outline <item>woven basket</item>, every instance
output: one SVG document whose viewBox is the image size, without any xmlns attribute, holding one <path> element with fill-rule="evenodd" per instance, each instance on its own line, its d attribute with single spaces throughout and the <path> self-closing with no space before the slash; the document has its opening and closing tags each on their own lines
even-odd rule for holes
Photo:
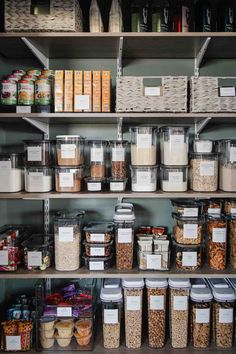
<svg viewBox="0 0 236 354">
<path fill-rule="evenodd" d="M 236 112 L 236 97 L 219 97 L 219 79 L 236 79 L 235 77 L 192 77 L 190 81 L 190 112 L 214 112 L 218 113 L 229 112 Z"/>
<path fill-rule="evenodd" d="M 46 15 L 31 15 L 31 0 L 5 0 L 5 31 L 8 32 L 12 31 L 17 32 L 41 32 L 39 31 L 48 32 L 79 32 L 83 31 L 83 23 L 82 12 L 78 0 L 50 0 L 50 14 Z"/>
<path fill-rule="evenodd" d="M 166 77 L 125 77 L 117 78 L 116 103 L 116 108 L 117 112 L 187 112 L 187 77 L 174 77 L 170 76 Z M 146 96 L 144 82 L 145 79 L 159 79 L 161 82 L 161 91 L 163 93 L 159 96 Z"/>
</svg>

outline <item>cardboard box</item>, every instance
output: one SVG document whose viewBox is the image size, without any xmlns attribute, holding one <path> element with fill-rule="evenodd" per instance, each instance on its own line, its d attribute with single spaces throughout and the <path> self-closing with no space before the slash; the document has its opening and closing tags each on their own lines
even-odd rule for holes
<svg viewBox="0 0 236 354">
<path fill-rule="evenodd" d="M 101 88 L 102 90 L 101 83 L 101 71 L 93 71 L 93 112 L 101 112 Z"/>
<path fill-rule="evenodd" d="M 111 72 L 109 71 L 103 71 L 102 74 L 102 112 L 110 112 L 111 110 Z"/>
<path fill-rule="evenodd" d="M 64 70 L 55 70 L 55 75 L 54 94 L 54 108 L 55 112 L 64 112 Z"/>
<path fill-rule="evenodd" d="M 64 111 L 67 112 L 73 112 L 74 105 L 73 104 L 73 84 L 74 84 L 73 80 L 74 74 L 73 70 L 65 70 L 65 83 L 64 102 Z"/>
<path fill-rule="evenodd" d="M 84 71 L 84 104 L 83 108 L 84 112 L 92 112 L 92 91 L 93 93 L 92 86 L 92 71 Z"/>
<path fill-rule="evenodd" d="M 83 99 L 83 71 L 79 71 L 75 70 L 74 73 L 74 112 L 82 112 L 82 106 L 81 102 Z"/>
</svg>

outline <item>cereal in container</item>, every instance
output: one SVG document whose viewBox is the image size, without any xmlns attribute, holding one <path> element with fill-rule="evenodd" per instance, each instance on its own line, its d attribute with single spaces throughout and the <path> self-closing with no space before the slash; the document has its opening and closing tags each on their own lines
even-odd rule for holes
<svg viewBox="0 0 236 354">
<path fill-rule="evenodd" d="M 205 154 L 195 153 L 190 153 L 190 187 L 193 191 L 200 192 L 213 192 L 217 191 L 218 187 L 218 153 Z"/>
<path fill-rule="evenodd" d="M 131 139 L 131 161 L 132 165 L 144 166 L 149 165 L 151 166 L 156 165 L 157 159 L 157 132 L 156 128 L 150 127 L 130 127 Z"/>
</svg>

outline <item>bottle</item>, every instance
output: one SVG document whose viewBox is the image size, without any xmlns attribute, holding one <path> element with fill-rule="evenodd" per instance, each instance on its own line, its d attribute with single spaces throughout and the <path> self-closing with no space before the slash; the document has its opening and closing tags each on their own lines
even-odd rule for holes
<svg viewBox="0 0 236 354">
<path fill-rule="evenodd" d="M 171 32 L 172 30 L 172 23 L 171 8 L 171 4 L 169 0 L 153 0 L 152 5 L 152 31 L 155 32 Z"/>
<path fill-rule="evenodd" d="M 176 32 L 190 32 L 190 23 L 191 17 L 190 19 L 191 8 L 191 4 L 189 0 L 177 0 L 174 7 L 173 22 L 173 31 Z"/>
<path fill-rule="evenodd" d="M 151 30 L 151 11 L 150 0 L 136 0 L 132 2 L 131 13 L 132 32 L 150 32 Z"/>
<path fill-rule="evenodd" d="M 212 32 L 213 30 L 213 9 L 210 2 L 207 0 L 198 0 L 195 6 L 195 23 L 196 31 L 201 32 Z"/>
<path fill-rule="evenodd" d="M 234 1 L 227 0 L 229 1 L 221 1 L 219 5 L 217 10 L 218 14 L 218 31 L 223 32 L 234 32 L 235 28 L 235 17 L 236 15 Z"/>
</svg>

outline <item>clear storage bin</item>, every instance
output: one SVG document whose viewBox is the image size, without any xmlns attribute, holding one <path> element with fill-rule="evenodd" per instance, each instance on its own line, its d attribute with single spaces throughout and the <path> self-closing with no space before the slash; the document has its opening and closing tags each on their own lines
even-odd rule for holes
<svg viewBox="0 0 236 354">
<path fill-rule="evenodd" d="M 1 323 L 1 350 L 8 352 L 26 352 L 31 350 L 32 346 L 33 325 L 33 321 L 23 320 L 8 320 Z"/>
<path fill-rule="evenodd" d="M 204 221 L 202 217 L 195 218 L 187 217 L 181 217 L 173 213 L 172 215 L 174 219 L 173 235 L 177 243 L 188 245 L 198 245 L 202 243 L 203 235 L 203 225 Z"/>
<path fill-rule="evenodd" d="M 157 166 L 130 166 L 131 172 L 131 188 L 133 192 L 155 192 L 157 188 Z"/>
<path fill-rule="evenodd" d="M 109 243 L 114 237 L 114 224 L 111 222 L 90 222 L 84 228 L 86 242 L 91 243 L 97 244 L 104 243 Z"/>
<path fill-rule="evenodd" d="M 219 186 L 221 190 L 229 192 L 235 192 L 236 190 L 236 140 L 223 140 L 219 142 L 220 162 L 219 171 L 220 169 L 219 176 Z"/>
<path fill-rule="evenodd" d="M 164 347 L 166 339 L 166 325 L 167 303 L 167 291 L 168 283 L 166 279 L 146 279 L 145 284 L 146 282 L 147 293 L 148 315 L 148 342 L 150 347 L 155 349 Z"/>
<path fill-rule="evenodd" d="M 54 182 L 54 178 L 53 171 L 51 168 L 45 167 L 26 167 L 25 170 L 25 191 L 28 192 L 50 192 L 53 188 Z"/>
<path fill-rule="evenodd" d="M 113 178 L 112 177 L 108 179 L 109 187 L 110 192 L 124 192 L 126 189 L 127 179 L 125 178 L 123 179 Z"/>
<path fill-rule="evenodd" d="M 24 177 L 23 162 L 24 156 L 23 154 L 11 153 L 0 153 L 0 192 L 2 193 L 6 192 L 7 193 L 18 192 L 24 189 Z"/>
<path fill-rule="evenodd" d="M 163 127 L 160 129 L 161 139 L 161 164 L 169 166 L 184 166 L 188 165 L 189 140 L 189 132 L 188 134 L 189 127 Z"/>
<path fill-rule="evenodd" d="M 223 270 L 226 268 L 227 246 L 227 219 L 222 215 L 209 215 L 207 221 L 208 252 L 208 263 L 210 268 L 216 270 Z"/>
<path fill-rule="evenodd" d="M 75 192 L 79 192 L 81 191 L 81 187 L 83 174 L 83 166 L 80 166 L 76 168 L 75 167 L 71 167 L 67 166 L 69 167 L 56 167 L 55 170 L 55 188 L 57 192 L 71 192 L 71 193 Z"/>
<path fill-rule="evenodd" d="M 87 257 L 85 254 L 83 257 L 85 261 L 85 265 L 89 271 L 97 271 L 106 270 L 112 267 L 113 263 L 113 253 L 111 256 L 105 257 Z"/>
<path fill-rule="evenodd" d="M 85 242 L 85 255 L 89 257 L 107 257 L 111 256 L 113 247 L 113 240 L 112 240 L 108 243 L 103 243 L 97 244 Z"/>
<path fill-rule="evenodd" d="M 38 234 L 32 236 L 22 243 L 23 248 L 24 252 L 24 264 L 28 271 L 39 270 L 43 271 L 52 266 L 53 262 L 53 235 L 45 235 Z"/>
<path fill-rule="evenodd" d="M 172 205 L 173 209 L 173 213 L 181 217 L 199 217 L 202 215 L 203 211 L 203 203 L 199 201 L 194 201 L 187 199 L 179 199 L 177 200 L 171 200 Z"/>
<path fill-rule="evenodd" d="M 193 191 L 200 192 L 213 192 L 217 191 L 218 187 L 218 154 L 215 153 L 207 154 L 192 153 L 190 156 L 190 187 Z"/>
<path fill-rule="evenodd" d="M 223 209 L 223 200 L 219 199 L 210 199 L 208 200 L 204 200 L 205 208 L 204 208 L 207 215 L 220 215 Z"/>
<path fill-rule="evenodd" d="M 173 240 L 172 242 L 174 249 L 173 248 L 174 253 L 175 265 L 177 270 L 190 271 L 194 271 L 201 268 L 202 264 L 202 260 L 203 256 L 202 247 L 201 245 L 182 245 L 177 243 Z"/>
<path fill-rule="evenodd" d="M 27 166 L 48 166 L 52 165 L 53 161 L 53 142 L 49 140 L 24 140 L 25 162 Z"/>
<path fill-rule="evenodd" d="M 87 191 L 90 192 L 100 192 L 105 190 L 105 179 L 103 178 L 99 178 L 87 177 L 89 178 L 85 178 L 85 182 L 87 186 Z"/>
<path fill-rule="evenodd" d="M 166 192 L 183 192 L 188 190 L 188 166 L 181 166 L 177 167 L 171 166 L 166 166 L 162 165 L 160 168 L 161 189 Z"/>
<path fill-rule="evenodd" d="M 230 264 L 233 269 L 236 269 L 236 215 L 232 215 L 229 224 L 229 237 L 230 255 Z"/>
<path fill-rule="evenodd" d="M 105 162 L 106 153 L 107 141 L 103 141 L 95 140 L 89 142 L 90 150 L 90 176 L 94 178 L 102 178 L 106 177 L 106 160 Z"/>
<path fill-rule="evenodd" d="M 235 215 L 236 213 L 236 200 L 234 199 L 230 199 L 228 200 L 224 200 L 224 213 L 227 215 Z"/>
<path fill-rule="evenodd" d="M 110 147 L 110 151 L 111 171 L 111 177 L 117 179 L 125 179 L 127 176 L 127 165 L 126 161 L 127 157 L 127 150 L 128 142 L 126 141 L 122 141 L 116 140 L 118 141 L 110 141 L 109 143 Z"/>
<path fill-rule="evenodd" d="M 131 164 L 139 166 L 149 165 L 151 166 L 156 165 L 157 161 L 157 132 L 156 128 L 150 127 L 130 127 L 131 139 Z"/>
<path fill-rule="evenodd" d="M 129 349 L 137 349 L 141 347 L 142 341 L 142 303 L 143 297 L 144 279 L 123 279 L 122 283 L 124 291 L 124 302 L 125 324 L 125 337 L 126 347 Z"/>
<path fill-rule="evenodd" d="M 60 166 L 78 166 L 83 164 L 84 162 L 84 151 L 85 139 L 78 135 L 61 135 L 56 137 L 56 145 L 57 165 Z"/>
<path fill-rule="evenodd" d="M 170 242 L 167 238 L 163 238 L 157 239 L 150 237 L 145 236 L 143 240 L 139 239 L 138 242 L 138 266 L 140 270 L 158 270 L 165 271 L 169 269 L 170 257 L 170 250 L 169 246 Z"/>
<path fill-rule="evenodd" d="M 213 142 L 212 140 L 208 140 L 196 139 L 193 143 L 193 151 L 196 153 L 212 153 L 213 151 Z"/>
</svg>

